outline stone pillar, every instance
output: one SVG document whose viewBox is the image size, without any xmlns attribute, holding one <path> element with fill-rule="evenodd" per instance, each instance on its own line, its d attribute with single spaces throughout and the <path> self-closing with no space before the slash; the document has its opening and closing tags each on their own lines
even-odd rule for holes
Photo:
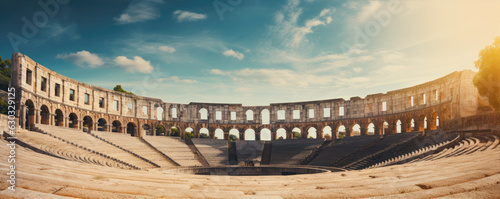
<svg viewBox="0 0 500 199">
<path fill-rule="evenodd" d="M 36 117 L 34 118 L 36 118 L 36 122 L 34 123 L 38 124 L 42 123 L 41 122 L 40 110 L 38 109 L 34 109 L 34 112 L 36 113 L 34 113 Z"/>
<path fill-rule="evenodd" d="M 271 132 L 271 140 L 273 141 L 277 139 L 276 136 L 277 138 L 277 132 Z"/>
<path fill-rule="evenodd" d="M 317 139 L 322 138 L 323 138 L 323 130 L 317 130 L 316 133 L 317 131 L 316 135 L 317 133 Z"/>
<path fill-rule="evenodd" d="M 239 135 L 239 139 L 241 140 L 245 140 L 245 133 L 244 132 L 240 132 Z"/>
<path fill-rule="evenodd" d="M 229 132 L 224 132 L 224 140 L 228 140 L 229 138 Z"/>
<path fill-rule="evenodd" d="M 256 141 L 260 141 L 261 140 L 260 137 L 260 132 L 255 132 L 255 139 Z"/>
<path fill-rule="evenodd" d="M 360 128 L 360 134 L 361 136 L 365 136 L 368 135 L 368 128 L 367 128 L 363 126 Z"/>
<path fill-rule="evenodd" d="M 211 139 L 215 139 L 215 132 L 210 132 L 208 133 L 209 135 L 210 140 Z"/>
<path fill-rule="evenodd" d="M 346 128 L 345 131 L 346 129 L 345 136 L 346 137 L 351 137 L 352 135 L 352 128 Z"/>
<path fill-rule="evenodd" d="M 57 126 L 55 123 L 55 114 L 49 114 L 49 125 Z"/>
</svg>

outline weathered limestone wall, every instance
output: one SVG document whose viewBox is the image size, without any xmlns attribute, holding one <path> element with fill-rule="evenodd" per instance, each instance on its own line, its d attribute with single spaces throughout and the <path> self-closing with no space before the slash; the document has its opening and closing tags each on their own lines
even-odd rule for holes
<svg viewBox="0 0 500 199">
<path fill-rule="evenodd" d="M 441 120 L 450 120 L 477 114 L 478 100 L 478 95 L 472 82 L 474 72 L 467 70 L 453 73 L 433 81 L 411 87 L 383 93 L 369 95 L 364 98 L 353 97 L 348 100 L 341 99 L 332 99 L 306 102 L 276 103 L 265 106 L 243 106 L 239 104 L 199 103 L 180 104 L 164 102 L 158 99 L 127 94 L 86 84 L 63 76 L 35 62 L 25 55 L 16 52 L 12 57 L 13 65 L 13 74 L 12 85 L 17 88 L 17 96 L 21 96 L 18 103 L 24 108 L 18 116 L 22 117 L 26 109 L 25 103 L 29 100 L 33 101 L 36 118 L 36 122 L 40 123 L 40 107 L 44 105 L 49 107 L 50 116 L 55 116 L 55 111 L 63 109 L 65 120 L 69 120 L 67 115 L 78 110 L 78 119 L 81 124 L 83 116 L 90 115 L 95 123 L 101 118 L 105 118 L 108 124 L 115 120 L 120 120 L 122 128 L 126 128 L 127 123 L 132 122 L 140 129 L 145 124 L 167 121 L 174 123 L 190 123 L 191 126 L 211 124 L 224 125 L 268 125 L 263 122 L 263 116 L 269 114 L 269 125 L 276 125 L 295 123 L 314 123 L 382 117 L 421 111 L 445 104 L 450 107 L 439 110 Z M 207 118 L 202 118 L 201 110 L 207 111 Z M 74 98 L 70 99 L 70 92 L 74 92 Z M 424 122 L 422 118 L 415 122 Z M 248 118 L 247 115 L 252 115 L 253 119 Z M 60 92 L 55 88 L 58 84 Z M 52 124 L 54 119 L 50 119 Z"/>
</svg>

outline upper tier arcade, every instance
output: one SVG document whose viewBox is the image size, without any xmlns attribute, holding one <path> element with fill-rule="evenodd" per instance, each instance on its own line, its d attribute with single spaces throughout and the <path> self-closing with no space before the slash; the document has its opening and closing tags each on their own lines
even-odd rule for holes
<svg viewBox="0 0 500 199">
<path fill-rule="evenodd" d="M 361 134 L 366 134 L 367 125 L 374 124 L 376 133 L 384 134 L 384 122 L 388 123 L 390 133 L 396 133 L 396 122 L 403 126 L 403 132 L 409 131 L 410 125 L 416 130 L 422 130 L 419 126 L 433 128 L 439 124 L 426 119 L 439 117 L 441 124 L 447 120 L 476 115 L 478 108 L 478 94 L 471 80 L 475 73 L 469 70 L 455 72 L 435 80 L 411 87 L 383 93 L 369 95 L 364 98 L 353 97 L 348 100 L 342 98 L 302 102 L 276 103 L 264 106 L 242 106 L 242 104 L 198 103 L 181 104 L 164 102 L 160 99 L 131 95 L 83 83 L 61 75 L 45 67 L 19 52 L 12 55 L 12 76 L 11 85 L 16 88 L 17 102 L 22 106 L 18 114 L 21 126 L 26 127 L 32 124 L 39 123 L 78 128 L 88 127 L 94 130 L 116 131 L 141 136 L 147 134 L 159 125 L 164 126 L 168 132 L 173 125 L 183 132 L 190 126 L 198 137 L 200 129 L 205 128 L 209 131 L 211 138 L 216 129 L 224 130 L 225 138 L 231 129 L 237 129 L 241 136 L 248 129 L 254 129 L 257 135 L 262 129 L 267 128 L 275 135 L 277 130 L 281 128 L 285 129 L 289 139 L 292 128 L 296 127 L 307 133 L 307 128 L 314 127 L 320 132 L 326 126 L 330 126 L 333 131 L 337 131 L 340 126 L 345 126 L 348 137 L 352 128 L 356 124 L 361 125 Z"/>
</svg>

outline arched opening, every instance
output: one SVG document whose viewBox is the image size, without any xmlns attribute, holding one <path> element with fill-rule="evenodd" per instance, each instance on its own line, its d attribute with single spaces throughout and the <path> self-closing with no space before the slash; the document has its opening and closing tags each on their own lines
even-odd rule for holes
<svg viewBox="0 0 500 199">
<path fill-rule="evenodd" d="M 60 109 L 56 109 L 54 119 L 55 124 L 53 125 L 58 126 L 64 126 L 64 117 L 62 111 Z"/>
<path fill-rule="evenodd" d="M 342 125 L 338 127 L 336 134 L 337 139 L 341 139 L 345 137 L 346 135 L 346 127 L 343 125 Z"/>
<path fill-rule="evenodd" d="M 260 133 L 260 140 L 266 141 L 270 141 L 271 139 L 271 131 L 269 129 L 265 128 L 261 130 Z"/>
<path fill-rule="evenodd" d="M 41 107 L 40 116 L 41 120 L 40 121 L 41 124 L 46 124 L 46 125 L 50 124 L 50 113 L 48 107 L 46 105 L 42 105 Z"/>
<path fill-rule="evenodd" d="M 427 117 L 424 117 L 424 122 L 423 120 L 424 124 L 424 129 L 427 129 L 428 127 L 428 123 L 427 125 L 428 120 L 427 122 Z"/>
<path fill-rule="evenodd" d="M 200 120 L 208 120 L 208 113 L 207 109 L 203 108 L 199 110 L 200 116 Z"/>
<path fill-rule="evenodd" d="M 439 127 L 440 125 L 439 116 L 436 116 L 436 127 Z"/>
<path fill-rule="evenodd" d="M 382 128 L 383 126 L 383 132 L 382 133 L 383 135 L 387 134 L 389 130 L 389 126 L 388 122 L 384 121 Z"/>
<path fill-rule="evenodd" d="M 68 127 L 71 128 L 78 128 L 78 118 L 76 114 L 75 113 L 71 113 L 69 116 L 69 120 Z"/>
<path fill-rule="evenodd" d="M 83 127 L 86 127 L 82 130 L 89 132 L 92 130 L 93 125 L 93 121 L 91 117 L 89 116 L 85 116 L 83 119 Z"/>
<path fill-rule="evenodd" d="M 262 124 L 270 124 L 270 119 L 269 110 L 265 109 L 263 110 L 262 110 L 261 114 L 261 118 Z"/>
<path fill-rule="evenodd" d="M 150 125 L 146 124 L 144 124 L 143 126 L 142 124 L 142 128 L 143 130 L 145 135 L 153 135 L 153 133 L 154 132 L 150 131 Z"/>
<path fill-rule="evenodd" d="M 310 127 L 307 132 L 308 132 L 307 138 L 310 139 L 316 139 L 318 138 L 317 133 L 317 131 L 315 127 Z"/>
<path fill-rule="evenodd" d="M 287 138 L 286 131 L 285 129 L 281 128 L 279 130 L 278 128 L 276 135 L 276 139 L 285 139 Z"/>
<path fill-rule="evenodd" d="M 229 132 L 229 136 L 235 137 L 234 141 L 237 140 L 241 139 L 240 138 L 239 135 L 239 131 L 236 129 L 231 129 Z"/>
<path fill-rule="evenodd" d="M 158 125 L 155 130 L 155 135 L 158 136 L 165 136 L 165 127 L 162 125 Z"/>
<path fill-rule="evenodd" d="M 254 114 L 252 110 L 247 110 L 246 113 L 246 120 L 249 121 L 253 121 L 254 119 L 254 115 L 252 114 Z"/>
<path fill-rule="evenodd" d="M 157 120 L 161 120 L 159 121 L 163 120 L 163 111 L 164 111 L 162 107 L 157 107 L 156 110 L 157 116 Z"/>
<path fill-rule="evenodd" d="M 174 126 L 172 127 L 171 127 L 169 136 L 178 136 L 176 137 L 180 136 L 180 132 L 179 128 L 178 128 Z"/>
<path fill-rule="evenodd" d="M 191 134 L 191 136 L 195 137 L 194 136 L 194 129 L 190 127 L 187 127 L 184 131 L 184 135 Z M 185 136 L 184 137 L 185 139 Z"/>
<path fill-rule="evenodd" d="M 410 129 L 412 132 L 415 131 L 415 123 L 413 117 L 411 120 Z"/>
<path fill-rule="evenodd" d="M 218 128 L 219 129 L 216 129 L 214 133 L 215 139 L 224 139 L 224 134 L 223 130 Z"/>
<path fill-rule="evenodd" d="M 35 124 L 35 115 L 34 104 L 31 100 L 27 99 L 25 103 L 26 109 L 25 118 L 25 124 L 24 124 L 26 129 L 30 129 L 31 125 Z"/>
<path fill-rule="evenodd" d="M 302 133 L 300 129 L 296 127 L 293 129 L 292 130 L 292 139 L 301 139 L 302 137 Z"/>
<path fill-rule="evenodd" d="M 127 125 L 127 134 L 131 135 L 132 136 L 137 136 L 137 130 L 136 126 L 137 127 L 135 123 L 131 122 L 130 121 Z"/>
<path fill-rule="evenodd" d="M 201 128 L 199 132 L 200 132 L 200 138 L 209 138 L 209 130 L 206 128 Z"/>
<path fill-rule="evenodd" d="M 100 131 L 107 131 L 107 123 L 105 119 L 101 118 L 98 120 L 98 126 L 97 130 Z"/>
<path fill-rule="evenodd" d="M 331 140 L 332 138 L 332 128 L 329 126 L 325 126 L 323 129 L 323 138 L 325 138 L 327 140 Z"/>
<path fill-rule="evenodd" d="M 397 120 L 396 125 L 396 133 L 401 133 L 402 132 L 401 128 L 402 130 L 402 124 L 401 120 Z"/>
<path fill-rule="evenodd" d="M 360 136 L 361 134 L 360 130 L 360 126 L 359 124 L 355 124 L 352 128 L 352 134 L 350 135 L 355 136 Z"/>
<path fill-rule="evenodd" d="M 372 123 L 371 122 L 368 126 L 368 133 L 367 131 L 368 135 L 374 135 L 375 133 L 375 125 Z"/>
<path fill-rule="evenodd" d="M 245 130 L 245 140 L 255 140 L 255 131 L 252 129 L 249 129 Z"/>
<path fill-rule="evenodd" d="M 112 122 L 112 132 L 122 133 L 122 127 L 121 122 L 120 122 L 117 120 L 116 120 Z"/>
</svg>

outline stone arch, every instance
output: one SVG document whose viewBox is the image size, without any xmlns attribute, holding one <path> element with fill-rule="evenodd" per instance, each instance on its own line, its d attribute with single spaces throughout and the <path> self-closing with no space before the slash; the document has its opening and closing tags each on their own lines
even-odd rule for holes
<svg viewBox="0 0 500 199">
<path fill-rule="evenodd" d="M 266 128 L 262 128 L 260 131 L 260 140 L 267 141 L 273 140 L 272 139 L 272 135 L 270 129 Z"/>
<path fill-rule="evenodd" d="M 170 130 L 168 136 L 181 136 L 181 129 L 176 126 L 171 126 L 169 130 Z"/>
<path fill-rule="evenodd" d="M 214 131 L 214 138 L 217 139 L 224 139 L 224 131 L 222 129 L 218 128 Z"/>
<path fill-rule="evenodd" d="M 155 129 L 155 135 L 158 136 L 165 136 L 166 131 L 165 126 L 161 125 L 157 125 Z"/>
<path fill-rule="evenodd" d="M 158 120 L 162 121 L 163 119 L 163 114 L 164 110 L 163 108 L 159 106 L 159 107 L 156 108 L 156 112 L 157 116 L 156 114 L 157 120 Z"/>
<path fill-rule="evenodd" d="M 87 117 L 86 115 L 83 119 L 83 127 L 86 127 L 88 132 L 90 132 L 93 128 L 93 121 L 92 117 L 91 117 L 87 115 Z"/>
<path fill-rule="evenodd" d="M 389 123 L 387 121 L 383 121 L 382 124 L 382 135 L 385 135 L 389 133 Z"/>
<path fill-rule="evenodd" d="M 402 132 L 402 128 L 403 126 L 401 120 L 398 119 L 396 122 L 396 133 L 401 133 Z"/>
<path fill-rule="evenodd" d="M 137 131 L 137 125 L 133 122 L 129 122 L 127 125 L 127 134 L 131 135 L 132 136 L 138 136 Z"/>
<path fill-rule="evenodd" d="M 313 126 L 312 126 L 308 128 L 307 131 L 307 138 L 316 139 L 319 137 L 318 134 L 317 129 Z"/>
<path fill-rule="evenodd" d="M 246 121 L 253 121 L 254 119 L 254 114 L 252 110 L 247 110 L 245 114 L 246 114 Z"/>
<path fill-rule="evenodd" d="M 202 138 L 208 138 L 209 136 L 209 131 L 208 129 L 203 127 L 204 128 L 200 128 L 199 132 L 199 136 Z M 202 134 L 206 135 L 207 136 L 202 136 Z"/>
<path fill-rule="evenodd" d="M 42 105 L 40 108 L 40 123 L 43 124 L 49 125 L 50 123 L 50 113 L 49 109 L 46 105 Z"/>
<path fill-rule="evenodd" d="M 294 127 L 291 132 L 291 139 L 301 139 L 302 137 L 302 136 L 298 138 L 294 136 L 294 132 L 298 132 L 301 136 L 302 134 L 302 130 L 300 128 L 296 127 Z"/>
<path fill-rule="evenodd" d="M 246 129 L 245 132 L 245 137 L 244 135 L 245 140 L 256 140 L 255 132 L 256 131 L 250 128 L 248 129 Z"/>
<path fill-rule="evenodd" d="M 143 130 L 145 135 L 153 135 L 153 131 L 151 131 L 151 128 L 149 124 L 143 124 L 142 127 Z"/>
<path fill-rule="evenodd" d="M 347 133 L 347 129 L 343 124 L 339 126 L 338 126 L 336 130 L 336 137 L 337 139 L 341 139 L 345 137 L 346 137 Z"/>
<path fill-rule="evenodd" d="M 279 128 L 276 132 L 276 139 L 287 139 L 287 131 L 283 128 Z"/>
<path fill-rule="evenodd" d="M 100 131 L 107 131 L 107 122 L 104 118 L 100 118 L 99 120 L 98 118 L 98 124 L 97 128 L 98 126 L 97 130 Z"/>
<path fill-rule="evenodd" d="M 201 108 L 199 111 L 200 117 L 199 116 L 200 120 L 208 120 L 208 110 L 205 108 Z"/>
<path fill-rule="evenodd" d="M 323 134 L 322 132 L 322 137 L 328 140 L 334 139 L 333 138 L 333 134 L 332 129 L 331 127 L 327 125 L 328 126 L 325 126 L 322 130 Z"/>
<path fill-rule="evenodd" d="M 374 123 L 370 123 L 367 127 L 367 131 L 368 135 L 374 135 L 375 133 L 375 127 Z"/>
<path fill-rule="evenodd" d="M 112 132 L 122 133 L 122 125 L 120 121 L 116 120 L 115 119 L 112 123 Z"/>
<path fill-rule="evenodd" d="M 71 128 L 78 128 L 78 116 L 76 114 L 72 112 L 71 114 L 70 112 L 68 119 L 69 117 L 68 127 Z"/>
<path fill-rule="evenodd" d="M 263 109 L 261 112 L 261 124 L 265 125 L 266 124 L 270 124 L 270 113 L 268 109 Z"/>
<path fill-rule="evenodd" d="M 54 125 L 57 126 L 62 126 L 60 127 L 64 126 L 64 117 L 63 113 L 60 109 L 56 109 L 55 111 L 54 120 Z"/>
<path fill-rule="evenodd" d="M 238 129 L 234 128 L 233 128 L 229 130 L 229 135 L 227 136 L 231 135 L 235 135 L 239 141 L 240 137 L 240 134 Z"/>
<path fill-rule="evenodd" d="M 361 126 L 359 124 L 355 124 L 354 126 L 353 124 L 351 136 L 360 136 L 361 134 Z"/>
<path fill-rule="evenodd" d="M 28 99 L 29 100 L 26 100 L 25 104 L 24 104 L 26 108 L 25 117 L 25 123 L 24 125 L 26 129 L 30 129 L 33 124 L 35 124 L 35 108 L 34 104 L 32 100 Z"/>
</svg>

